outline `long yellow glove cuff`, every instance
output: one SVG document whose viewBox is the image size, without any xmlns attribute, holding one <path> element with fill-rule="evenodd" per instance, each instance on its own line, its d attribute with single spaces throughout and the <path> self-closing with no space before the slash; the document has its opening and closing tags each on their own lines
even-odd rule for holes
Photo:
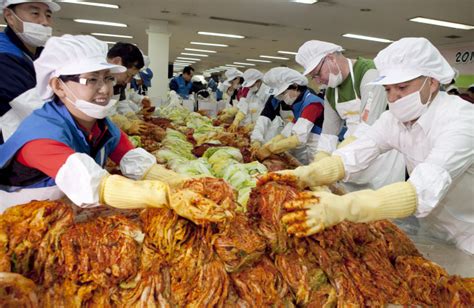
<svg viewBox="0 0 474 308">
<path fill-rule="evenodd" d="M 344 147 L 355 141 L 357 138 L 354 136 L 350 136 L 346 138 L 342 141 L 342 142 L 338 144 L 337 149 L 343 148 Z"/>
<path fill-rule="evenodd" d="M 301 143 L 296 135 L 292 135 L 292 136 L 286 138 L 282 140 L 280 140 L 274 143 L 271 143 L 268 147 L 269 151 L 276 154 L 278 154 L 295 148 Z"/>
<path fill-rule="evenodd" d="M 324 151 L 319 151 L 314 155 L 313 160 L 313 162 L 318 162 L 318 161 L 323 159 L 324 158 L 329 157 L 332 155 L 328 152 Z"/>
<path fill-rule="evenodd" d="M 326 208 L 326 221 L 325 225 L 332 225 L 340 222 L 345 219 L 354 222 L 362 223 L 385 219 L 389 219 L 405 217 L 411 215 L 415 210 L 417 206 L 417 197 L 415 188 L 409 182 L 399 182 L 384 187 L 376 191 L 370 190 L 366 190 L 350 193 L 341 197 L 336 197 L 342 200 L 326 200 L 325 204 Z"/>
<path fill-rule="evenodd" d="M 167 184 L 160 181 L 136 181 L 117 175 L 111 175 L 104 178 L 101 183 L 100 202 L 121 209 L 128 209 L 152 207 L 165 207 L 169 206 L 170 192 Z"/>
<path fill-rule="evenodd" d="M 172 170 L 170 170 L 159 164 L 155 164 L 150 168 L 148 172 L 144 175 L 143 180 L 158 180 L 166 183 L 173 187 L 183 183 L 185 180 L 189 179 L 189 177 L 181 175 Z"/>
<path fill-rule="evenodd" d="M 303 183 L 306 186 L 311 187 L 324 185 L 328 185 L 338 181 L 344 178 L 345 174 L 344 167 L 342 159 L 338 156 L 330 156 L 313 163 L 307 166 L 298 167 L 294 170 L 294 174 L 298 177 L 299 181 Z"/>
</svg>

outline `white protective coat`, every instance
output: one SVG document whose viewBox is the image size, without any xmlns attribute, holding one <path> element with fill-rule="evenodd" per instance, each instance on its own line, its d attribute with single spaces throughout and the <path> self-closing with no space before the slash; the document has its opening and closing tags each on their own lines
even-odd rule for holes
<svg viewBox="0 0 474 308">
<path fill-rule="evenodd" d="M 415 215 L 419 218 L 421 223 L 436 236 L 455 243 L 457 247 L 469 253 L 474 255 L 474 162 L 474 106 L 456 96 L 449 95 L 443 92 L 439 92 L 426 111 L 413 125 L 407 127 L 393 116 L 389 111 L 385 112 L 362 137 L 345 147 L 333 153 L 343 158 L 346 174 L 345 181 L 352 181 L 355 174 L 365 169 L 382 154 L 394 149 L 398 150 L 403 154 L 410 176 L 409 180 L 416 188 L 418 199 L 418 205 Z"/>
<path fill-rule="evenodd" d="M 354 136 L 357 138 L 361 138 L 370 127 L 380 116 L 386 110 L 387 102 L 384 88 L 381 86 L 371 86 L 366 84 L 378 78 L 379 74 L 375 69 L 367 71 L 361 81 L 361 97 L 357 97 L 357 91 L 353 89 L 356 97 L 353 101 L 338 103 L 338 89 L 335 90 L 336 112 L 331 106 L 329 102 L 325 102 L 323 129 L 319 140 L 318 151 L 324 151 L 332 154 L 336 149 L 338 142 L 338 135 L 345 119 L 348 129 L 344 137 Z M 377 189 L 389 184 L 404 180 L 405 172 L 405 167 L 402 155 L 397 150 L 392 150 L 382 155 L 372 162 L 370 167 L 360 172 L 353 176 L 351 182 L 343 184 L 348 191 L 355 191 L 363 189 Z M 352 61 L 348 59 L 351 79 L 354 80 L 353 65 Z"/>
</svg>

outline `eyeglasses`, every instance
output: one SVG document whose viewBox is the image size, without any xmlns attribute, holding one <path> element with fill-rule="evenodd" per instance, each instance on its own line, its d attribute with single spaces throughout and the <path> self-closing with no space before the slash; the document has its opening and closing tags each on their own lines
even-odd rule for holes
<svg viewBox="0 0 474 308">
<path fill-rule="evenodd" d="M 326 59 L 326 56 L 321 63 L 321 64 L 318 71 L 317 72 L 310 75 L 311 79 L 313 79 L 320 78 L 320 74 L 323 66 Z"/>
<path fill-rule="evenodd" d="M 99 88 L 103 86 L 104 84 L 108 86 L 115 86 L 116 84 L 116 78 L 113 76 L 107 76 L 103 78 L 104 79 L 93 77 L 87 78 L 81 77 L 80 76 L 76 82 L 78 82 L 83 85 L 90 87 Z"/>
</svg>

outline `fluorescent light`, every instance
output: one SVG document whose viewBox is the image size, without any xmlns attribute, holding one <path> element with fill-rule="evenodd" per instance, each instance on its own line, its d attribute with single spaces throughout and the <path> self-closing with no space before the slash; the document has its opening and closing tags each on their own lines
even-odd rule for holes
<svg viewBox="0 0 474 308">
<path fill-rule="evenodd" d="M 235 38 L 241 39 L 245 38 L 245 36 L 232 34 L 219 33 L 211 32 L 206 32 L 200 31 L 197 33 L 201 35 L 214 36 L 222 37 Z"/>
<path fill-rule="evenodd" d="M 80 1 L 76 0 L 62 0 L 57 2 L 76 4 L 90 6 L 100 7 L 116 9 L 119 9 L 120 7 L 119 5 L 103 3 L 89 2 Z"/>
<path fill-rule="evenodd" d="M 8 25 L 4 24 L 0 24 L 0 27 L 6 27 Z"/>
<path fill-rule="evenodd" d="M 313 4 L 318 2 L 318 0 L 292 0 L 290 1 L 296 3 L 309 4 Z"/>
<path fill-rule="evenodd" d="M 186 60 L 197 61 L 201 61 L 201 59 L 195 58 L 181 57 L 177 57 L 177 59 Z"/>
<path fill-rule="evenodd" d="M 261 58 L 278 59 L 276 60 L 289 60 L 289 58 L 283 57 L 270 56 L 264 55 L 260 55 Z"/>
<path fill-rule="evenodd" d="M 409 19 L 409 21 L 434 25 L 439 26 L 452 28 L 466 30 L 470 30 L 474 29 L 474 26 L 470 25 L 463 24 L 445 21 L 427 18 L 421 17 L 414 17 L 416 18 Z"/>
<path fill-rule="evenodd" d="M 246 59 L 247 61 L 254 62 L 269 63 L 270 63 L 272 62 L 268 60 L 254 59 Z"/>
<path fill-rule="evenodd" d="M 73 19 L 74 22 L 81 23 L 91 24 L 100 25 L 110 26 L 119 27 L 128 27 L 127 24 L 111 22 L 103 21 L 92 20 L 82 19 Z"/>
<path fill-rule="evenodd" d="M 118 42 L 110 41 L 102 41 L 108 44 L 115 44 Z"/>
<path fill-rule="evenodd" d="M 211 46 L 218 47 L 229 47 L 228 45 L 224 44 L 209 43 L 201 42 L 190 42 L 190 44 L 195 45 Z"/>
<path fill-rule="evenodd" d="M 115 37 L 120 38 L 128 38 L 132 39 L 133 37 L 134 36 L 126 35 L 113 34 L 101 33 L 91 33 L 92 35 L 97 36 Z"/>
<path fill-rule="evenodd" d="M 234 64 L 248 66 L 255 66 L 257 65 L 252 63 L 238 62 L 233 62 Z"/>
<path fill-rule="evenodd" d="M 385 43 L 390 43 L 394 41 L 382 38 L 373 37 L 362 35 L 346 33 L 346 34 L 341 35 L 344 37 L 357 39 L 364 40 L 380 42 Z"/>
<path fill-rule="evenodd" d="M 183 52 L 180 54 L 190 56 L 204 57 L 208 57 L 208 55 L 204 54 L 189 53 Z"/>
<path fill-rule="evenodd" d="M 188 63 L 188 64 L 192 63 L 196 63 L 196 61 L 182 60 L 176 59 L 175 62 L 178 63 Z"/>
<path fill-rule="evenodd" d="M 245 66 L 239 65 L 230 64 L 226 64 L 227 67 L 241 68 L 245 68 Z"/>
<path fill-rule="evenodd" d="M 210 50 L 197 49 L 191 48 L 185 48 L 185 50 L 190 51 L 200 52 L 211 53 L 217 53 L 216 51 Z"/>
<path fill-rule="evenodd" d="M 296 55 L 297 53 L 298 52 L 284 51 L 278 51 L 278 53 L 283 54 Z"/>
</svg>

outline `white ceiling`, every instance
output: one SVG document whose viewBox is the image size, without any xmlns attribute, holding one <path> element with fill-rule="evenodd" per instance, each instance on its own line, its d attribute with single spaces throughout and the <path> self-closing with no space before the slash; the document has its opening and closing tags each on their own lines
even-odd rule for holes
<svg viewBox="0 0 474 308">
<path fill-rule="evenodd" d="M 121 39 L 122 41 L 135 43 L 146 53 L 148 41 L 146 31 L 150 22 L 154 20 L 165 20 L 169 22 L 170 37 L 170 63 L 186 48 L 209 49 L 219 51 L 194 65 L 199 71 L 213 67 L 238 62 L 247 62 L 246 58 L 257 58 L 262 55 L 278 56 L 277 50 L 296 51 L 301 44 L 310 39 L 319 39 L 342 45 L 349 57 L 360 56 L 372 57 L 388 44 L 345 38 L 340 35 L 347 33 L 354 33 L 396 40 L 406 36 L 425 36 L 439 47 L 474 42 L 474 30 L 459 30 L 410 22 L 409 18 L 420 16 L 474 25 L 474 0 L 321 0 L 313 5 L 293 3 L 288 0 L 121 0 L 114 1 L 102 0 L 89 0 L 106 3 L 118 4 L 120 9 L 99 8 L 73 4 L 61 3 L 62 9 L 55 16 L 55 36 L 67 33 L 76 34 L 88 34 L 98 32 L 133 35 L 135 39 Z M 90 19 L 126 23 L 127 28 L 81 24 L 73 22 L 73 18 Z M 233 39 L 198 35 L 197 31 L 218 32 L 245 35 L 247 39 Z M 276 60 L 269 64 L 258 64 L 256 68 L 266 70 L 274 66 L 283 65 L 298 67 L 294 61 L 294 56 L 289 56 L 291 61 Z M 190 45 L 191 41 L 229 44 L 228 48 L 198 46 Z M 238 22 L 215 20 L 210 17 L 242 20 L 261 24 L 253 24 Z M 102 37 L 103 40 L 118 40 Z M 371 9 L 367 13 L 360 9 Z M 452 35 L 460 38 L 446 38 Z"/>
</svg>

